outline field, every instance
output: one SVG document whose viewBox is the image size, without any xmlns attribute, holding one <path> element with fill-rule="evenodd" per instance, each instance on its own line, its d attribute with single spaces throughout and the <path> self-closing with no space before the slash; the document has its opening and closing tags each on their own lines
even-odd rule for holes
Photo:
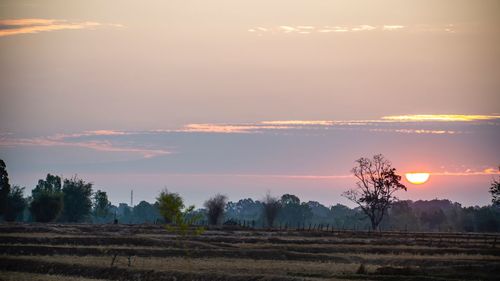
<svg viewBox="0 0 500 281">
<path fill-rule="evenodd" d="M 0 224 L 0 280 L 64 280 L 77 281 L 100 280 L 301 280 L 496 280 L 500 274 L 500 235 L 489 234 L 377 232 L 326 230 L 256 230 L 238 227 L 208 229 L 201 235 L 183 239 L 174 235 L 159 225 L 99 225 L 77 224 Z"/>
</svg>

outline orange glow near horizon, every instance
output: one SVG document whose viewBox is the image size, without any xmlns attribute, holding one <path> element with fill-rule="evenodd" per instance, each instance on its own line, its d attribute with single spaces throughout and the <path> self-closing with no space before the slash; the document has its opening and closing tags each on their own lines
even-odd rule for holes
<svg viewBox="0 0 500 281">
<path fill-rule="evenodd" d="M 430 173 L 421 172 L 417 172 L 415 173 L 406 173 L 405 176 L 406 178 L 410 183 L 418 185 L 423 184 L 427 182 L 430 176 Z"/>
</svg>

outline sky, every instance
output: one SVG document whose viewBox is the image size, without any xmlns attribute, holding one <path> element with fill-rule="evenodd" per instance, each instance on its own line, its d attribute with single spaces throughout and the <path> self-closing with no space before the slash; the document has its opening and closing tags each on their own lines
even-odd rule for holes
<svg viewBox="0 0 500 281">
<path fill-rule="evenodd" d="M 216 193 L 224 193 L 232 200 L 249 197 L 260 200 L 268 191 L 275 195 L 290 193 L 328 205 L 339 203 L 354 206 L 339 195 L 356 184 L 350 172 L 356 159 L 382 153 L 402 175 L 408 172 L 431 172 L 430 181 L 420 186 L 407 183 L 408 191 L 397 194 L 402 199 L 423 199 L 446 198 L 468 206 L 490 204 L 488 189 L 493 178 L 498 176 L 500 127 L 500 2 L 483 0 L 279 1 L 10 1 L 0 0 L 0 159 L 5 160 L 12 184 L 26 186 L 27 196 L 39 179 L 50 173 L 69 177 L 76 175 L 107 192 L 113 203 L 130 202 L 130 190 L 134 189 L 134 202 L 151 201 L 165 187 L 182 195 L 188 203 L 199 205 Z"/>
</svg>

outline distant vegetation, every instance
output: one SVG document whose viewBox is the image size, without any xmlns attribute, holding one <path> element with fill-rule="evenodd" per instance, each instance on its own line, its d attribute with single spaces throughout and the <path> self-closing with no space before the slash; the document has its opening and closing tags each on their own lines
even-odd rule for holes
<svg viewBox="0 0 500 281">
<path fill-rule="evenodd" d="M 111 204 L 106 193 L 100 190 L 94 191 L 93 185 L 78 178 L 62 179 L 58 176 L 48 174 L 45 179 L 40 179 L 28 198 L 23 196 L 24 188 L 10 185 L 5 163 L 0 159 L 0 193 L 1 197 L 0 216 L 4 221 L 114 223 L 126 224 L 159 223 L 179 224 L 180 218 L 184 222 L 208 225 L 238 225 L 255 228 L 295 228 L 307 229 L 320 227 L 324 228 L 364 230 L 374 229 L 408 231 L 453 231 L 476 232 L 500 232 L 500 188 L 498 179 L 493 180 L 490 190 L 493 204 L 489 206 L 462 207 L 459 203 L 454 203 L 448 200 L 412 201 L 400 201 L 393 197 L 372 197 L 360 202 L 360 206 L 352 208 L 339 204 L 328 207 L 316 201 L 302 202 L 299 197 L 292 194 L 285 194 L 280 197 L 274 197 L 268 194 L 260 201 L 249 198 L 227 202 L 225 195 L 217 194 L 205 202 L 204 208 L 196 209 L 192 205 L 186 208 L 181 195 L 164 190 L 153 204 L 143 200 L 133 207 L 121 202 L 118 206 Z M 367 213 L 371 205 L 377 206 L 381 201 L 386 207 L 379 223 L 374 226 L 374 221 Z M 394 179 L 393 169 L 388 166 L 385 182 L 399 183 L 399 179 Z M 370 162 L 359 163 L 358 168 Z M 357 200 L 365 197 L 358 195 Z M 404 188 L 396 185 L 399 190 Z"/>
</svg>

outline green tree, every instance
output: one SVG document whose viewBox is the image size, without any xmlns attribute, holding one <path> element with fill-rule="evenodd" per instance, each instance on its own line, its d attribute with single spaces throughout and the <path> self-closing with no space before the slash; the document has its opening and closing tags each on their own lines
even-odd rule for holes
<svg viewBox="0 0 500 281">
<path fill-rule="evenodd" d="M 165 220 L 168 223 L 178 224 L 181 220 L 183 209 L 185 208 L 183 200 L 179 194 L 170 192 L 166 189 L 164 189 L 157 198 L 158 207 L 161 215 Z"/>
<path fill-rule="evenodd" d="M 64 221 L 71 222 L 82 222 L 85 218 L 91 214 L 92 202 L 91 198 L 92 194 L 92 183 L 87 183 L 81 179 L 79 179 L 76 176 L 70 179 L 65 179 L 62 190 L 64 203 L 62 216 Z"/>
<path fill-rule="evenodd" d="M 99 190 L 98 190 L 94 193 L 93 200 L 93 212 L 94 216 L 99 218 L 103 218 L 107 217 L 109 213 L 109 209 L 111 205 L 110 201 L 108 199 L 107 193 L 103 191 Z"/>
<path fill-rule="evenodd" d="M 4 215 L 4 220 L 11 222 L 22 218 L 22 214 L 27 205 L 26 200 L 23 196 L 24 187 L 20 187 L 15 185 L 11 189 L 7 197 L 6 204 L 6 209 Z"/>
<path fill-rule="evenodd" d="M 380 153 L 371 159 L 362 157 L 356 161 L 357 165 L 352 170 L 355 177 L 359 180 L 356 184 L 356 188 L 344 192 L 343 196 L 358 205 L 370 220 L 372 229 L 376 230 L 391 204 L 398 200 L 393 194 L 400 190 L 406 190 L 406 186 L 400 183 L 401 177 L 396 173 L 396 169 L 392 167 L 390 162 L 384 158 Z"/>
<path fill-rule="evenodd" d="M 61 189 L 61 177 L 48 174 L 45 180 L 39 180 L 38 184 L 32 191 L 32 200 L 29 208 L 33 218 L 37 222 L 48 222 L 56 220 L 60 214 L 63 206 L 63 195 Z"/>
<path fill-rule="evenodd" d="M 200 235 L 205 230 L 201 227 L 191 228 L 195 223 L 201 219 L 201 215 L 194 212 L 195 206 L 193 205 L 185 208 L 182 197 L 179 194 L 170 192 L 166 189 L 164 189 L 157 198 L 157 202 L 160 213 L 166 222 L 170 224 L 166 226 L 167 231 L 177 234 L 181 238 L 190 235 Z"/>
<path fill-rule="evenodd" d="M 6 207 L 6 202 L 8 195 L 10 191 L 10 185 L 7 171 L 6 170 L 6 166 L 5 162 L 1 159 L 0 160 L 0 216 L 4 214 Z"/>
</svg>

